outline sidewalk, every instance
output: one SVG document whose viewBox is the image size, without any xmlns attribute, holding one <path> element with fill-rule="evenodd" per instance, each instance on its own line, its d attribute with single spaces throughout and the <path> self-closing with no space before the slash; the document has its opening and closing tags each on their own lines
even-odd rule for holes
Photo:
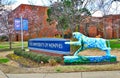
<svg viewBox="0 0 120 78">
<path fill-rule="evenodd" d="M 120 71 L 97 71 L 95 72 L 79 72 L 65 73 L 38 73 L 24 74 L 7 74 L 8 77 L 4 77 L 7 78 L 120 78 Z M 2 78 L 1 76 L 0 78 Z"/>
<path fill-rule="evenodd" d="M 8 78 L 4 73 L 0 70 L 0 78 Z"/>
</svg>

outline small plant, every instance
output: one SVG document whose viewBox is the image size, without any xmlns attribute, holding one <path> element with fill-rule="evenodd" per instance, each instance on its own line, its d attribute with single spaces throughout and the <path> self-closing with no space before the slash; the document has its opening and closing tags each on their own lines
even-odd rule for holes
<svg viewBox="0 0 120 78">
<path fill-rule="evenodd" d="M 39 63 L 43 60 L 41 60 L 42 55 L 38 55 L 33 59 L 38 63 Z"/>
<path fill-rule="evenodd" d="M 55 59 L 50 59 L 48 60 L 49 64 L 49 65 L 53 66 L 57 65 L 57 63 Z"/>
<path fill-rule="evenodd" d="M 56 70 L 57 72 L 61 72 L 61 69 L 57 68 Z"/>
<path fill-rule="evenodd" d="M 9 59 L 7 58 L 0 58 L 0 63 L 5 63 L 9 62 Z"/>
<path fill-rule="evenodd" d="M 63 61 L 64 60 L 60 57 L 53 57 L 53 59 L 55 59 L 57 63 L 62 63 Z"/>
</svg>

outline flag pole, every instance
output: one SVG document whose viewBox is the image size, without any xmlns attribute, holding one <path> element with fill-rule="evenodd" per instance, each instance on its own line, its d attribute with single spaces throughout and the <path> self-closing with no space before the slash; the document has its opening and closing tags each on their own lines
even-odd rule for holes
<svg viewBox="0 0 120 78">
<path fill-rule="evenodd" d="M 21 15 L 21 40 L 22 48 L 21 46 L 22 50 L 24 49 L 23 38 L 23 26 L 22 19 L 23 21 L 22 17 Z"/>
</svg>

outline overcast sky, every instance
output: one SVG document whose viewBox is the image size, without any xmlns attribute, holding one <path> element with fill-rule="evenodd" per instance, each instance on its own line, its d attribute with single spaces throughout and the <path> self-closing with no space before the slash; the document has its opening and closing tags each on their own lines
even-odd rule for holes
<svg viewBox="0 0 120 78">
<path fill-rule="evenodd" d="M 112 7 L 111 5 L 110 13 L 113 14 L 120 14 L 120 2 L 113 2 Z M 43 6 L 49 6 L 50 4 L 49 0 L 31 0 L 29 1 L 33 1 L 33 4 Z M 28 2 L 29 0 L 5 0 L 7 1 L 15 1 L 17 2 L 13 5 L 12 6 L 13 10 L 14 9 L 20 5 L 21 4 L 31 4 Z M 97 17 L 101 16 L 100 17 L 104 14 L 102 12 L 98 10 L 98 11 L 93 14 L 93 16 L 99 16 Z M 56 0 L 51 0 L 54 1 L 58 1 Z M 4 1 L 6 1 L 4 0 L 2 0 Z M 117 12 L 116 10 L 117 8 Z"/>
<path fill-rule="evenodd" d="M 35 2 L 32 2 L 36 5 L 44 6 L 48 6 L 50 4 L 48 0 L 32 0 Z M 21 4 L 31 4 L 27 1 L 29 0 L 16 0 L 17 2 L 13 5 L 13 9 L 20 5 Z"/>
<path fill-rule="evenodd" d="M 120 14 L 120 2 L 118 1 L 114 2 L 113 2 L 111 6 L 110 12 L 113 14 Z"/>
</svg>

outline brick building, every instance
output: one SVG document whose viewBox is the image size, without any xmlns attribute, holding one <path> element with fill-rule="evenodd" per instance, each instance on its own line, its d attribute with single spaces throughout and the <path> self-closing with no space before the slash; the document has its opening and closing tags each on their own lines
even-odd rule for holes
<svg viewBox="0 0 120 78">
<path fill-rule="evenodd" d="M 92 37 L 94 37 L 98 35 L 101 35 L 101 37 L 110 39 L 115 38 L 116 38 L 120 37 L 120 15 L 107 15 L 103 17 L 91 17 L 89 18 L 89 22 L 84 22 L 81 24 L 80 25 L 80 32 L 81 32 L 86 35 Z"/>
<path fill-rule="evenodd" d="M 28 20 L 28 31 L 24 31 L 24 40 L 27 40 L 31 38 L 48 37 L 54 37 L 56 33 L 57 32 L 58 32 L 56 28 L 56 24 L 54 21 L 50 26 L 47 22 L 47 11 L 48 7 L 39 6 L 35 6 L 31 5 L 22 4 L 19 6 L 9 14 L 9 24 L 13 25 L 14 27 L 14 19 L 16 18 L 20 18 L 21 15 L 23 18 L 27 18 Z M 115 38 L 120 37 L 120 15 L 106 15 L 108 16 L 100 17 L 91 17 L 87 20 L 89 21 L 82 22 L 80 25 L 80 29 L 79 29 L 81 33 L 85 34 L 86 36 L 95 37 L 98 35 L 101 35 L 101 37 L 106 38 Z M 20 36 L 20 31 L 15 31 L 14 40 L 18 41 L 19 39 L 20 41 L 21 34 Z"/>
<path fill-rule="evenodd" d="M 16 18 L 20 18 L 22 15 L 22 18 L 24 18 L 28 19 L 28 31 L 24 31 L 24 40 L 27 40 L 31 38 L 47 37 L 53 37 L 55 32 L 56 32 L 56 30 L 55 23 L 54 23 L 50 25 L 48 24 L 46 20 L 47 20 L 47 9 L 49 8 L 42 6 L 36 6 L 30 5 L 22 4 L 19 6 L 9 14 L 9 24 L 13 25 L 14 27 L 14 19 Z M 17 41 L 20 40 L 20 31 L 15 31 L 14 39 Z"/>
</svg>

